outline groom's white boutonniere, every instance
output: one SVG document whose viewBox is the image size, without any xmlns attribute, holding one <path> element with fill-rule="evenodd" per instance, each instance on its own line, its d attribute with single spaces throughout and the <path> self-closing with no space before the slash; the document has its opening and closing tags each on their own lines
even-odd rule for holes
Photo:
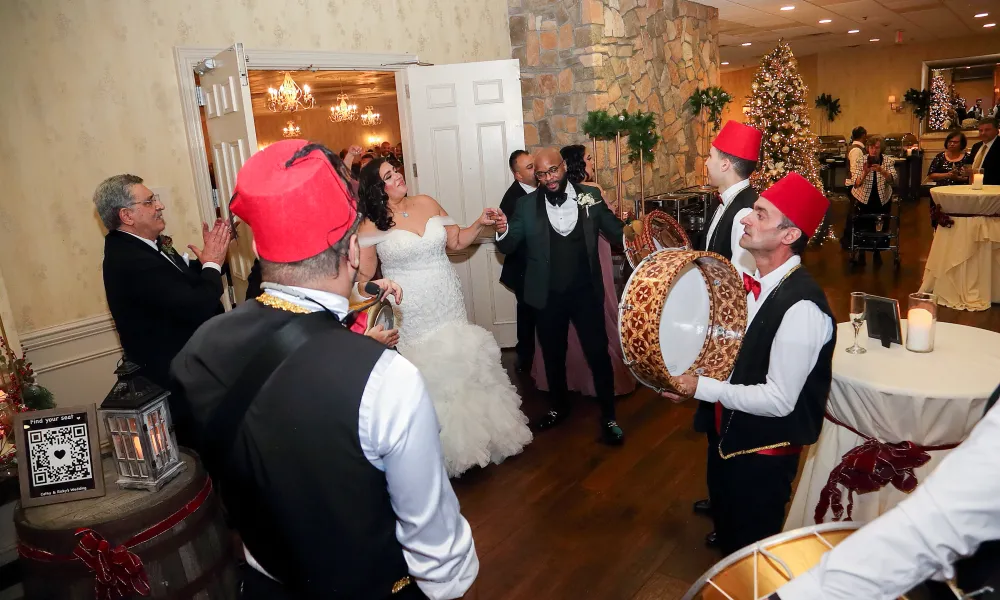
<svg viewBox="0 0 1000 600">
<path fill-rule="evenodd" d="M 577 202 L 578 206 L 585 208 L 587 217 L 589 218 L 589 207 L 598 204 L 599 202 L 593 195 L 588 192 L 578 195 Z"/>
</svg>

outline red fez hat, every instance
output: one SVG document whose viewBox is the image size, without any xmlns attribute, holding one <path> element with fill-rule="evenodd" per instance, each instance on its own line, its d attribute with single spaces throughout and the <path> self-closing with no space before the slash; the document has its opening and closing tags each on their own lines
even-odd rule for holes
<svg viewBox="0 0 1000 600">
<path fill-rule="evenodd" d="M 793 172 L 786 175 L 759 195 L 768 200 L 776 207 L 804 233 L 808 236 L 814 235 L 830 205 L 830 201 L 812 184 L 798 173 Z"/>
<path fill-rule="evenodd" d="M 262 259 L 279 263 L 295 262 L 316 256 L 341 240 L 354 222 L 357 214 L 357 205 L 341 178 L 325 155 L 317 149 L 298 159 L 290 166 L 285 166 L 295 153 L 308 143 L 303 140 L 287 140 L 272 144 L 252 156 L 239 171 L 231 211 L 248 223 L 253 232 L 258 254 Z"/>
<path fill-rule="evenodd" d="M 712 144 L 718 150 L 739 158 L 756 162 L 759 158 L 762 136 L 760 131 L 752 127 L 739 122 L 730 120 L 725 123 Z"/>
</svg>

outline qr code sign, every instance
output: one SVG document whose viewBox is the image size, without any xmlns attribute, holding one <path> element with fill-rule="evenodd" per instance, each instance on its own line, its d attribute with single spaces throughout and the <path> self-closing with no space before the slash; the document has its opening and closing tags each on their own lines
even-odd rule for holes
<svg viewBox="0 0 1000 600">
<path fill-rule="evenodd" d="M 88 434 L 86 425 L 75 424 L 30 431 L 28 438 L 31 449 L 31 470 L 33 474 L 33 485 L 38 486 L 60 484 L 93 478 Z"/>
</svg>

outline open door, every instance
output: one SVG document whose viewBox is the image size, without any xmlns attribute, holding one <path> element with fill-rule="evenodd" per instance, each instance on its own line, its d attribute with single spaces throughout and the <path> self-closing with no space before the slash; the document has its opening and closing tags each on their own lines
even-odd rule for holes
<svg viewBox="0 0 1000 600">
<path fill-rule="evenodd" d="M 397 72 L 397 95 L 410 131 L 404 132 L 407 183 L 412 192 L 433 196 L 457 222 L 466 225 L 478 218 L 485 207 L 496 207 L 513 178 L 508 166 L 509 153 L 524 146 L 524 135 L 519 64 L 516 59 L 424 67 L 416 66 Z M 495 249 L 493 230 L 488 230 L 475 244 L 451 257 L 461 279 L 470 321 L 492 331 L 501 348 L 516 345 L 516 302 L 513 294 L 499 283 L 502 256 Z"/>
<path fill-rule="evenodd" d="M 229 219 L 229 203 L 235 188 L 237 173 L 257 147 L 246 61 L 242 43 L 237 43 L 225 51 L 199 65 L 199 71 L 208 139 L 215 171 L 215 194 L 217 205 L 223 217 Z M 230 305 L 242 302 L 246 294 L 247 280 L 255 258 L 252 248 L 252 233 L 244 223 L 238 227 L 236 241 L 230 248 L 229 259 L 230 287 L 227 295 Z"/>
</svg>

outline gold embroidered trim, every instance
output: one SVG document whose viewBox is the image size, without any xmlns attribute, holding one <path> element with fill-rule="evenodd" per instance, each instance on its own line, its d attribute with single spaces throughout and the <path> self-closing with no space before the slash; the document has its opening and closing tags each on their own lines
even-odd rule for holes
<svg viewBox="0 0 1000 600">
<path fill-rule="evenodd" d="M 762 451 L 791 446 L 790 442 L 784 442 L 745 450 L 741 450 L 733 453 L 725 454 L 722 451 L 722 442 L 731 425 L 734 415 L 735 417 L 736 411 L 732 411 L 724 432 L 720 436 L 718 444 L 718 450 L 720 457 L 724 460 L 743 455 L 756 453 Z M 785 281 L 788 277 L 802 266 L 801 263 L 791 269 L 782 279 L 772 292 L 772 295 Z"/>
<path fill-rule="evenodd" d="M 411 584 L 413 580 L 410 576 L 405 576 L 394 584 L 390 594 L 394 594 L 393 595 L 398 593 Z"/>
<path fill-rule="evenodd" d="M 263 305 L 271 308 L 299 314 L 309 314 L 311 311 L 286 300 L 276 297 L 266 292 L 256 299 L 256 300 Z"/>
</svg>

